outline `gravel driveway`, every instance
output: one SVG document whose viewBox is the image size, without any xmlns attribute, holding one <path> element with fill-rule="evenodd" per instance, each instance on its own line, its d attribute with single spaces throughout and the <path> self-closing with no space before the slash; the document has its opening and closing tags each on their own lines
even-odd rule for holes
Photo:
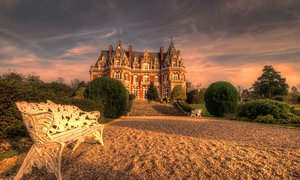
<svg viewBox="0 0 300 180">
<path fill-rule="evenodd" d="M 83 143 L 78 149 L 72 157 L 70 154 L 70 149 L 66 148 L 63 154 L 62 171 L 63 179 L 184 179 L 207 178 L 221 179 L 252 178 L 272 179 L 277 178 L 291 179 L 289 178 L 300 179 L 300 129 L 262 125 L 244 122 L 211 119 L 209 118 L 195 119 L 183 117 L 127 117 L 109 124 L 105 127 L 104 136 L 105 145 L 103 146 L 96 144 L 91 140 L 87 143 Z M 26 179 L 52 179 L 56 176 L 47 173 L 45 169 L 41 171 L 34 168 L 34 172 L 23 177 Z"/>
</svg>

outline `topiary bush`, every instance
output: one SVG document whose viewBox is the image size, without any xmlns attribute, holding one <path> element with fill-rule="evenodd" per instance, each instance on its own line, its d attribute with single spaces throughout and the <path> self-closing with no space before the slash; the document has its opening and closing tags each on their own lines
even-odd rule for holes
<svg viewBox="0 0 300 180">
<path fill-rule="evenodd" d="M 186 100 L 187 98 L 185 91 L 185 89 L 180 85 L 178 85 L 174 87 L 171 93 L 171 100 L 179 101 Z"/>
<path fill-rule="evenodd" d="M 103 103 L 104 105 L 104 116 L 108 118 L 115 118 L 119 117 L 125 113 L 128 108 L 128 93 L 126 89 L 123 84 L 119 81 L 115 79 L 105 77 L 101 77 L 93 80 L 87 85 L 85 93 L 85 98 L 87 98 L 99 103 Z"/>
<path fill-rule="evenodd" d="M 228 82 L 223 81 L 219 81 L 212 84 L 206 90 L 204 95 L 205 105 L 209 113 L 211 114 L 220 117 L 225 115 L 223 114 L 233 113 L 235 112 L 239 99 L 239 95 L 237 91 L 234 87 L 233 85 Z"/>
<path fill-rule="evenodd" d="M 254 120 L 255 119 L 259 116 L 264 116 L 269 114 L 273 116 L 277 120 L 281 119 L 283 120 L 287 120 L 292 118 L 291 108 L 286 103 L 272 100 L 257 99 L 259 100 L 253 100 L 245 103 L 241 103 L 238 108 L 237 113 L 238 117 L 243 117 Z"/>
</svg>

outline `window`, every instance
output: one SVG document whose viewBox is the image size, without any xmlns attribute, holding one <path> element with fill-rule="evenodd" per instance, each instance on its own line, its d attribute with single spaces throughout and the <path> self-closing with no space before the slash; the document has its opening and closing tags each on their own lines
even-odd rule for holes
<svg viewBox="0 0 300 180">
<path fill-rule="evenodd" d="M 128 74 L 125 74 L 125 80 L 128 81 L 129 80 L 128 76 L 129 78 Z"/>
<path fill-rule="evenodd" d="M 173 74 L 173 80 L 178 80 L 179 79 L 179 75 L 177 74 Z"/>
<path fill-rule="evenodd" d="M 147 90 L 149 89 L 145 88 L 143 90 L 143 96 L 146 100 L 147 96 L 146 98 Z"/>
<path fill-rule="evenodd" d="M 145 82 L 149 82 L 149 76 L 148 75 L 144 75 L 143 78 L 144 83 Z"/>
<path fill-rule="evenodd" d="M 136 88 L 133 89 L 133 93 L 137 98 L 138 96 L 138 89 Z"/>
<path fill-rule="evenodd" d="M 155 76 L 155 82 L 159 82 L 159 77 L 157 76 Z"/>
<path fill-rule="evenodd" d="M 137 81 L 137 75 L 134 75 L 133 80 L 134 83 L 138 82 Z"/>
<path fill-rule="evenodd" d="M 142 69 L 145 70 L 149 70 L 149 64 L 148 63 L 144 63 L 142 66 Z"/>
<path fill-rule="evenodd" d="M 115 72 L 115 79 L 121 79 L 121 73 L 119 72 Z"/>
<path fill-rule="evenodd" d="M 173 68 L 174 67 L 176 67 L 176 62 L 174 60 L 172 63 Z"/>
<path fill-rule="evenodd" d="M 120 65 L 120 60 L 118 59 L 116 59 L 116 66 L 120 66 L 121 64 Z"/>
</svg>

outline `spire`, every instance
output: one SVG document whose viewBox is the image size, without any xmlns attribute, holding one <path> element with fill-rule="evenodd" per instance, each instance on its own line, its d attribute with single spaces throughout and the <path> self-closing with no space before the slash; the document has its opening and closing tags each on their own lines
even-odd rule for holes
<svg viewBox="0 0 300 180">
<path fill-rule="evenodd" d="M 118 39 L 119 45 L 121 45 L 122 39 L 122 30 L 120 28 L 119 32 L 119 36 Z"/>
</svg>

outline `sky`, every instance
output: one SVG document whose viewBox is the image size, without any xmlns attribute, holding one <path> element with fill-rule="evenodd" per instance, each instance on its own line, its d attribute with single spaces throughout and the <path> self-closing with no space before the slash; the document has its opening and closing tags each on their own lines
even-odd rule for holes
<svg viewBox="0 0 300 180">
<path fill-rule="evenodd" d="M 130 43 L 135 51 L 159 51 L 159 47 L 164 46 L 167 50 L 172 36 L 176 48 L 181 50 L 181 54 L 184 60 L 187 72 L 187 78 L 194 84 L 200 84 L 205 87 L 216 81 L 230 81 L 233 85 L 249 88 L 261 74 L 264 65 L 272 65 L 287 81 L 290 86 L 297 86 L 300 90 L 300 0 L 205 0 L 153 0 L 149 1 L 133 0 L 120 1 L 114 0 L 0 0 L 0 74 L 6 73 L 10 71 L 26 74 L 37 73 L 43 81 L 53 81 L 62 76 L 68 84 L 72 79 L 89 80 L 89 67 L 95 63 L 101 50 L 107 50 L 109 45 L 116 47 L 120 32 L 125 49 Z"/>
</svg>

